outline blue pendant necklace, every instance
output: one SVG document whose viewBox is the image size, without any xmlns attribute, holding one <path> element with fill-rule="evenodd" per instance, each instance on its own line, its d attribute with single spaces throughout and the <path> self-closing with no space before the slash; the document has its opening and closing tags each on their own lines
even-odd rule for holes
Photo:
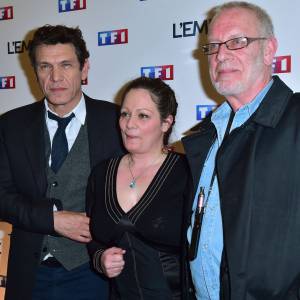
<svg viewBox="0 0 300 300">
<path fill-rule="evenodd" d="M 129 184 L 129 187 L 132 189 L 136 188 L 136 183 L 137 179 L 142 175 L 140 173 L 140 175 L 136 177 L 134 176 L 131 168 L 131 164 L 133 161 L 132 157 L 131 156 L 130 154 L 128 157 L 128 166 L 132 179 Z"/>
<path fill-rule="evenodd" d="M 131 189 L 135 189 L 137 186 L 137 179 L 141 177 L 144 173 L 145 174 L 148 169 L 158 163 L 162 158 L 162 156 L 159 157 L 154 160 L 150 165 L 146 166 L 146 167 L 143 172 L 141 172 L 138 176 L 134 176 L 132 171 L 131 167 L 133 163 L 133 160 L 131 155 L 129 154 L 127 158 L 128 162 L 128 168 L 130 172 L 131 178 L 132 178 L 129 184 L 129 186 Z M 165 156 L 165 154 L 162 155 Z"/>
<path fill-rule="evenodd" d="M 130 181 L 129 187 L 133 189 L 136 187 L 136 178 L 133 177 L 131 183 Z"/>
</svg>

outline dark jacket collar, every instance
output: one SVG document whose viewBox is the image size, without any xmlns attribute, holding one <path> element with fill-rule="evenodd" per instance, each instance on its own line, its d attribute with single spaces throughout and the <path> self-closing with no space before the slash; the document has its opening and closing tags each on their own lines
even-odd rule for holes
<svg viewBox="0 0 300 300">
<path fill-rule="evenodd" d="M 255 122 L 264 126 L 269 127 L 275 127 L 282 116 L 283 112 L 284 112 L 289 100 L 293 94 L 293 91 L 277 76 L 273 76 L 274 81 L 270 89 L 263 100 L 261 104 L 257 110 L 250 119 Z"/>
<path fill-rule="evenodd" d="M 253 122 L 269 127 L 275 127 L 280 119 L 287 105 L 289 100 L 293 94 L 293 92 L 284 82 L 280 80 L 278 76 L 273 77 L 274 82 L 257 110 L 250 118 L 247 122 Z M 198 127 L 196 132 L 189 136 L 184 137 L 182 140 L 184 147 L 191 169 L 194 183 L 194 187 L 196 187 L 207 153 L 213 142 L 216 131 L 209 115 L 208 117 L 201 122 Z"/>
</svg>

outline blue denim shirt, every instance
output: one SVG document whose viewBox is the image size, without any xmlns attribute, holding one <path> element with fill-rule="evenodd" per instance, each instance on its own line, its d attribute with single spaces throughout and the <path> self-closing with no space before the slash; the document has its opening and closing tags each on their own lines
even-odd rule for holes
<svg viewBox="0 0 300 300">
<path fill-rule="evenodd" d="M 220 296 L 220 266 L 223 247 L 223 234 L 222 221 L 220 207 L 220 199 L 219 190 L 216 178 L 215 177 L 209 199 L 205 199 L 207 206 L 203 218 L 199 247 L 196 259 L 190 262 L 192 277 L 196 292 L 196 296 L 198 300 L 219 300 Z M 207 156 L 203 167 L 193 205 L 193 211 L 195 211 L 199 191 L 202 186 L 206 197 L 207 195 L 214 168 L 216 155 L 224 137 L 225 132 L 231 111 L 231 108 L 226 101 L 212 114 L 211 120 L 216 128 L 217 134 L 217 139 L 211 147 Z M 249 103 L 240 108 L 235 114 L 230 131 L 240 126 L 248 120 L 250 116 L 254 113 L 271 87 L 273 81 L 272 79 L 261 92 Z M 189 227 L 187 234 L 188 240 L 190 244 L 192 227 Z M 191 223 L 194 224 L 194 214 L 193 212 Z"/>
</svg>

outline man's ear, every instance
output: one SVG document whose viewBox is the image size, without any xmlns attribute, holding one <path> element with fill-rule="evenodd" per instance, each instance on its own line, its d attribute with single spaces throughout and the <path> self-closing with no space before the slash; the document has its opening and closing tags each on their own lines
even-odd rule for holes
<svg viewBox="0 0 300 300">
<path fill-rule="evenodd" d="M 81 79 L 82 81 L 86 80 L 88 75 L 88 71 L 90 67 L 89 61 L 90 60 L 86 59 L 83 66 L 81 73 Z"/>
<path fill-rule="evenodd" d="M 272 37 L 267 39 L 264 50 L 264 63 L 269 66 L 270 65 L 272 65 L 274 57 L 278 47 L 278 43 L 276 38 L 274 37 Z"/>
</svg>

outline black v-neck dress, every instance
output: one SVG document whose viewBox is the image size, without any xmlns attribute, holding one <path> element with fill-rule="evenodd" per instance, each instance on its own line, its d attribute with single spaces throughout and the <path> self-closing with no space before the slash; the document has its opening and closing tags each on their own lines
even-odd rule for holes
<svg viewBox="0 0 300 300">
<path fill-rule="evenodd" d="M 105 249 L 114 246 L 127 250 L 124 256 L 125 265 L 120 275 L 113 279 L 112 299 L 133 300 L 166 300 L 181 299 L 180 264 L 180 247 L 182 235 L 182 219 L 184 202 L 187 196 L 188 175 L 186 159 L 182 154 L 170 152 L 140 200 L 132 209 L 125 213 L 119 205 L 116 192 L 116 180 L 118 167 L 122 157 L 114 158 L 99 164 L 93 171 L 89 180 L 87 199 L 87 211 L 91 218 L 90 226 L 93 238 L 93 242 L 88 246 L 92 255 L 101 249 Z"/>
</svg>

